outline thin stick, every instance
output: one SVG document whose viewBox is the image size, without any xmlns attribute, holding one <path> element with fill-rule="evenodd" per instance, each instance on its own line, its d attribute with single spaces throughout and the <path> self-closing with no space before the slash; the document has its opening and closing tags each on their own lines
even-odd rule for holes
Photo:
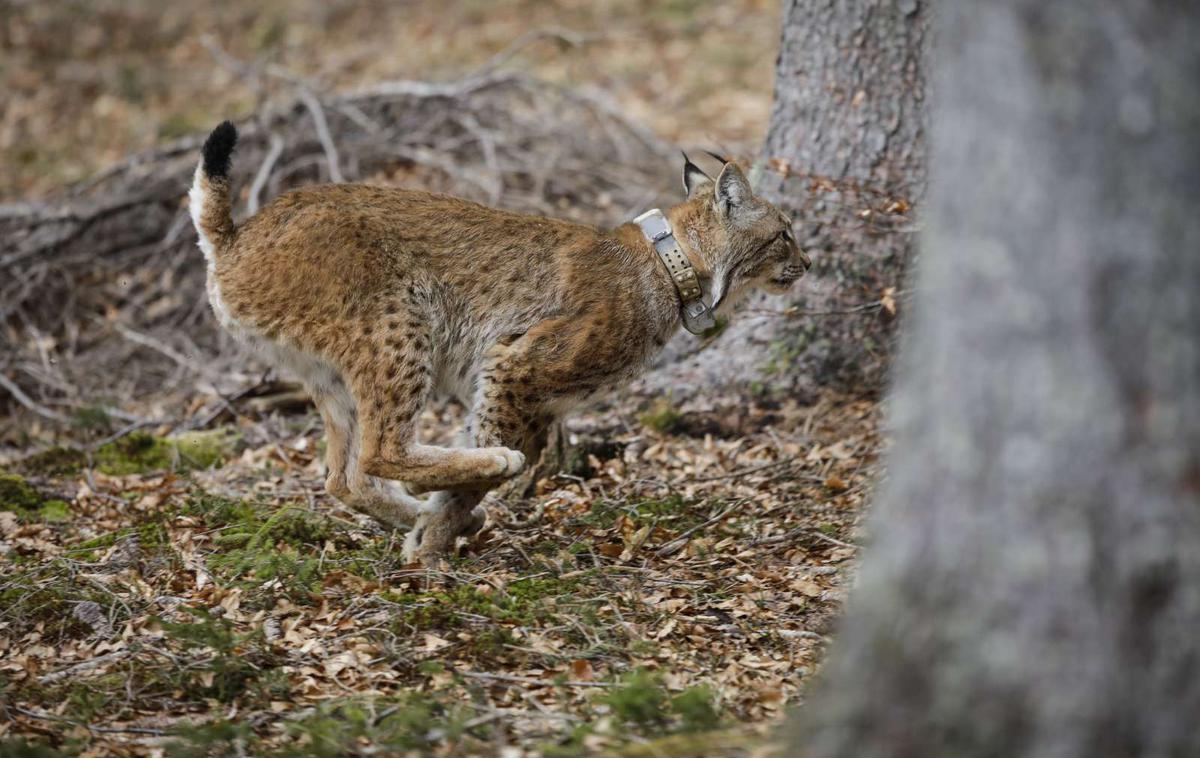
<svg viewBox="0 0 1200 758">
<path fill-rule="evenodd" d="M 103 655 L 98 656 L 58 671 L 47 674 L 39 678 L 39 683 L 46 684 L 61 680 L 126 657 L 132 652 L 126 649 Z"/>
<path fill-rule="evenodd" d="M 696 532 L 709 527 L 721 521 L 734 510 L 747 502 L 745 498 L 734 503 L 719 514 L 703 523 L 686 530 L 678 536 L 658 549 L 655 554 L 660 557 L 668 557 L 674 554 L 684 547 L 688 538 Z"/>
<path fill-rule="evenodd" d="M 69 418 L 35 402 L 4 374 L 0 373 L 0 386 L 7 390 L 17 402 L 39 415 L 49 419 L 64 423 L 69 422 Z"/>
<path fill-rule="evenodd" d="M 144 734 L 156 736 L 162 736 L 168 733 L 163 730 L 140 727 L 98 727 L 49 714 L 35 712 L 13 705 L 13 709 L 22 715 L 41 720 L 70 724 L 70 725 L 84 728 L 91 732 L 100 733 L 121 733 Z"/>
<path fill-rule="evenodd" d="M 338 152 L 330 133 L 323 108 L 316 96 L 308 89 L 300 88 L 298 93 L 299 97 L 312 116 L 318 137 L 326 156 L 331 182 L 336 183 L 341 183 L 345 181 L 340 169 Z"/>
<path fill-rule="evenodd" d="M 277 134 L 273 132 L 270 136 L 270 142 L 268 152 L 261 163 L 250 188 L 247 206 L 248 215 L 254 215 L 260 207 L 261 194 L 267 183 L 275 163 L 282 153 L 284 146 L 284 140 Z"/>
<path fill-rule="evenodd" d="M 521 676 L 469 671 L 457 672 L 469 678 L 526 684 L 542 686 L 594 687 L 606 688 L 611 687 L 612 683 L 583 681 L 568 681 L 558 682 L 551 680 L 544 680 Z"/>
<path fill-rule="evenodd" d="M 796 457 L 792 456 L 781 460 L 755 466 L 722 475 L 687 479 L 682 481 L 690 483 L 710 482 L 737 478 L 754 473 L 779 467 L 795 462 Z"/>
</svg>

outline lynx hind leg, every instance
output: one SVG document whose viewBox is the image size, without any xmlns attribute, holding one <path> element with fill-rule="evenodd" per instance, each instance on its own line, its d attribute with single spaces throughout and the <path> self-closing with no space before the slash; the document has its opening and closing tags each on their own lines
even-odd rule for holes
<svg viewBox="0 0 1200 758">
<path fill-rule="evenodd" d="M 487 489 L 467 489 L 463 490 L 438 491 L 431 496 L 429 503 L 422 511 L 405 541 L 403 556 L 407 563 L 421 563 L 428 566 L 437 564 L 452 550 L 458 537 L 468 537 L 477 533 L 486 525 L 487 513 L 479 504 L 486 494 Z"/>
<path fill-rule="evenodd" d="M 498 446 L 479 449 L 449 448 L 419 444 L 416 439 L 417 420 L 430 392 L 431 343 L 427 327 L 415 314 L 391 313 L 374 330 L 368 348 L 358 351 L 357 360 L 347 370 L 358 413 L 361 464 L 364 474 L 404 482 L 414 494 L 433 490 L 467 488 L 490 484 L 518 473 L 524 465 L 524 456 L 517 451 Z"/>
<path fill-rule="evenodd" d="M 363 473 L 359 464 L 358 435 L 353 402 L 344 386 L 315 388 L 310 391 L 322 416 L 326 433 L 326 490 L 343 503 L 393 528 L 410 525 L 417 519 L 424 502 L 406 493 L 398 483 L 369 476 Z"/>
<path fill-rule="evenodd" d="M 404 557 L 409 562 L 434 563 L 453 548 L 456 537 L 473 535 L 486 525 L 486 512 L 479 504 L 490 487 L 435 493 L 406 540 Z M 485 387 L 479 395 L 470 425 L 472 438 L 479 445 L 501 445 L 522 450 L 532 462 L 540 451 L 544 431 L 550 420 L 533 402 L 521 403 L 522 395 L 505 388 L 504 383 Z"/>
</svg>

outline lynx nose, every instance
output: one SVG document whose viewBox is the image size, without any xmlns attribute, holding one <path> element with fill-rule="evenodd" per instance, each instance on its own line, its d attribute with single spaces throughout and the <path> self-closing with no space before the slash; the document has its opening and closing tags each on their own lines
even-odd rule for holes
<svg viewBox="0 0 1200 758">
<path fill-rule="evenodd" d="M 811 268 L 811 260 L 807 253 L 803 250 L 799 250 L 799 254 L 800 260 L 802 264 L 806 270 Z"/>
</svg>

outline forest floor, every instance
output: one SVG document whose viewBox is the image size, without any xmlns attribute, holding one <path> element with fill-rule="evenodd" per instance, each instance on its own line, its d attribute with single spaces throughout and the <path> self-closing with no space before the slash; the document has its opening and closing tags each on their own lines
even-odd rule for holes
<svg viewBox="0 0 1200 758">
<path fill-rule="evenodd" d="M 530 492 L 488 498 L 491 527 L 463 545 L 445 572 L 403 564 L 398 535 L 347 509 L 322 492 L 320 419 L 302 399 L 281 405 L 279 388 L 266 383 L 223 398 L 197 381 L 167 397 L 106 398 L 73 414 L 71 428 L 59 428 L 21 410 L 0 422 L 0 755 L 341 755 L 345 754 L 526 755 L 771 755 L 774 729 L 818 668 L 854 562 L 859 526 L 882 444 L 875 401 L 851 396 L 696 395 L 687 400 L 625 393 L 568 421 L 573 456 L 562 474 L 533 483 Z M 192 4 L 118 0 L 42 4 L 1 2 L 0 200 L 40 198 L 129 154 L 252 112 L 300 79 L 330 93 L 393 78 L 448 80 L 490 64 L 516 65 L 544 79 L 608 91 L 623 111 L 673 143 L 752 153 L 760 143 L 769 111 L 779 16 L 772 0 L 577 3 L 275 0 Z M 426 414 L 427 436 L 445 441 L 461 414 L 450 405 Z M 220 52 L 284 76 L 244 76 L 214 62 Z M 138 418 L 173 419 L 162 426 L 128 425 L 102 408 L 120 408 Z"/>
<path fill-rule="evenodd" d="M 578 450 L 564 474 L 536 482 L 533 495 L 488 499 L 491 527 L 464 545 L 444 572 L 402 563 L 401 535 L 381 528 L 322 492 L 320 418 L 308 408 L 260 415 L 241 405 L 228 423 L 171 437 L 141 430 L 81 448 L 57 447 L 5 465 L 0 481 L 0 679 L 3 736 L 26 735 L 84 755 L 203 755 L 216 748 L 258 755 L 405 752 L 447 755 L 720 754 L 769 754 L 769 732 L 817 667 L 842 598 L 880 442 L 873 402 L 826 395 L 810 406 L 761 398 L 681 407 L 630 398 L 573 417 L 568 431 Z M 448 406 L 426 418 L 434 438 L 444 435 L 459 415 Z"/>
</svg>

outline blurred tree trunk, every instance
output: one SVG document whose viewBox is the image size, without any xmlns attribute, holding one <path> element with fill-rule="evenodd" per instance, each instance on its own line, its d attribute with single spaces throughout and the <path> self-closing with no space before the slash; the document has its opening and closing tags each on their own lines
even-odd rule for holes
<svg viewBox="0 0 1200 758">
<path fill-rule="evenodd" d="M 802 287 L 805 310 L 843 310 L 878 301 L 889 287 L 899 288 L 914 242 L 907 208 L 920 199 L 925 182 L 925 50 L 930 10 L 928 0 L 843 0 L 789 0 L 785 6 L 773 110 L 764 153 L 769 167 L 760 180 L 759 189 L 795 214 L 798 236 L 814 260 L 814 271 Z M 801 357 L 789 369 L 818 382 L 882 386 L 891 345 L 891 315 L 876 308 L 832 317 L 810 318 L 788 325 L 784 338 Z"/>
<path fill-rule="evenodd" d="M 1195 4 L 961 0 L 939 7 L 929 223 L 893 404 L 896 434 L 870 546 L 835 649 L 794 737 L 806 756 L 1200 756 L 1200 253 L 1200 9 Z"/>
</svg>

